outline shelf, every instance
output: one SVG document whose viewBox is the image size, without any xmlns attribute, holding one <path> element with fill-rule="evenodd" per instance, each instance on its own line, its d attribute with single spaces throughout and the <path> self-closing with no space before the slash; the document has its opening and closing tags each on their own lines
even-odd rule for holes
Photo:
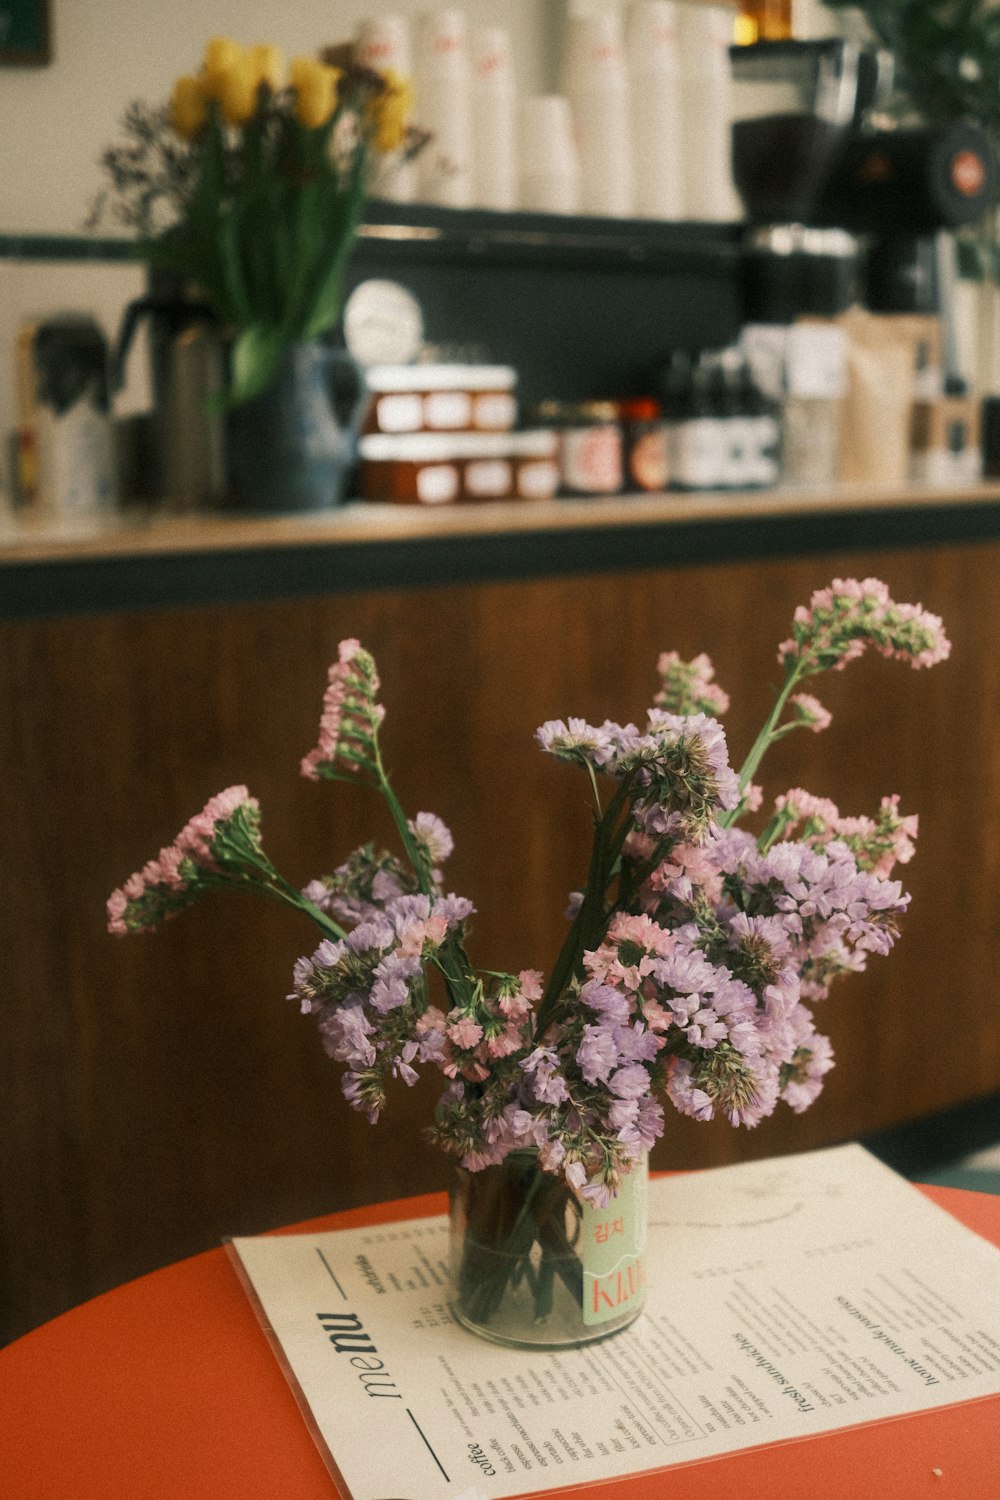
<svg viewBox="0 0 1000 1500">
<path fill-rule="evenodd" d="M 634 495 L 595 500 L 489 503 L 431 509 L 354 502 L 321 514 L 274 517 L 139 512 L 88 523 L 15 523 L 0 526 L 0 616 L 10 619 L 256 602 L 271 599 L 658 568 L 714 561 L 758 559 L 834 551 L 1000 541 L 1000 483 L 956 490 L 914 486 L 883 488 L 860 486 L 817 491 L 785 489 L 751 493 Z"/>
</svg>

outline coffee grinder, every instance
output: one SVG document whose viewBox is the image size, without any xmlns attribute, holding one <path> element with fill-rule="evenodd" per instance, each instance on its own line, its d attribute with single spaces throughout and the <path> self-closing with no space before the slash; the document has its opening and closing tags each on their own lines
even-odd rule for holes
<svg viewBox="0 0 1000 1500">
<path fill-rule="evenodd" d="M 891 54 L 837 38 L 819 40 L 764 42 L 730 48 L 734 90 L 733 176 L 749 222 L 744 247 L 748 320 L 769 321 L 810 314 L 835 315 L 857 300 L 877 312 L 933 312 L 948 318 L 942 233 L 978 221 L 997 199 L 997 162 L 986 134 L 969 121 L 921 127 L 893 126 L 883 115 L 894 77 Z"/>
</svg>

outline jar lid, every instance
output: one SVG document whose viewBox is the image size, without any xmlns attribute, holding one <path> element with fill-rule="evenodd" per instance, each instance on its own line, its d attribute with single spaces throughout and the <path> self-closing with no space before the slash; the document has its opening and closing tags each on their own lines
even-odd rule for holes
<svg viewBox="0 0 1000 1500">
<path fill-rule="evenodd" d="M 615 422 L 618 418 L 618 408 L 616 402 L 595 400 L 581 401 L 544 400 L 535 407 L 535 415 L 542 422 L 550 422 L 560 425 L 581 425 L 600 422 Z"/>
<path fill-rule="evenodd" d="M 511 390 L 517 381 L 514 367 L 497 365 L 444 364 L 375 365 L 365 370 L 364 377 L 369 390 L 373 393 L 447 390 L 488 391 Z"/>
<path fill-rule="evenodd" d="M 617 404 L 617 410 L 620 418 L 628 422 L 635 422 L 654 421 L 661 416 L 662 409 L 661 404 L 652 397 L 636 397 L 621 400 Z"/>
<path fill-rule="evenodd" d="M 481 458 L 546 458 L 555 456 L 558 449 L 558 435 L 550 429 L 529 429 L 524 431 L 485 434 L 464 432 L 459 433 L 369 434 L 359 440 L 358 451 L 361 460 L 377 462 L 443 462 Z"/>
</svg>

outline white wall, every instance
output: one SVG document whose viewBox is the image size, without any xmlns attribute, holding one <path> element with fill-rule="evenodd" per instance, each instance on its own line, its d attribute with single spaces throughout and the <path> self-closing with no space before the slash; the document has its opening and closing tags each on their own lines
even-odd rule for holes
<svg viewBox="0 0 1000 1500">
<path fill-rule="evenodd" d="M 385 11 L 413 15 L 432 7 L 428 0 L 373 0 L 345 5 L 322 0 L 211 0 L 52 0 L 54 61 L 45 68 L 0 68 L 0 142 L 4 143 L 0 178 L 0 232 L 78 234 L 90 203 L 102 183 L 98 160 L 101 149 L 115 138 L 122 110 L 130 99 L 165 100 L 177 75 L 196 71 L 206 39 L 224 33 L 242 42 L 274 41 L 290 55 L 315 52 L 321 46 L 353 37 L 362 16 Z M 507 25 L 511 32 L 519 81 L 525 93 L 548 87 L 548 46 L 553 17 L 561 11 L 559 0 L 462 0 L 469 24 Z"/>
</svg>

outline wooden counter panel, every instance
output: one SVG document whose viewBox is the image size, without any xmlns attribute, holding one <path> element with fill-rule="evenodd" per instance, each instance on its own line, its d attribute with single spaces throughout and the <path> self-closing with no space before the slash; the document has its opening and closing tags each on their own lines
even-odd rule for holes
<svg viewBox="0 0 1000 1500">
<path fill-rule="evenodd" d="M 312 1027 L 286 999 L 293 961 L 317 939 L 292 913 L 251 900 L 210 898 L 156 935 L 115 941 L 103 932 L 103 900 L 217 790 L 244 780 L 263 803 L 265 844 L 286 874 L 304 883 L 387 825 L 371 794 L 302 781 L 296 766 L 314 740 L 327 664 L 340 638 L 357 634 L 376 654 L 384 680 L 386 757 L 406 809 L 438 811 L 456 834 L 448 884 L 477 903 L 471 950 L 484 967 L 550 966 L 562 932 L 566 893 L 582 878 L 588 841 L 588 802 L 583 778 L 537 751 L 532 732 L 548 717 L 636 718 L 652 699 L 658 651 L 709 652 L 735 701 L 726 725 L 736 763 L 768 709 L 793 608 L 835 576 L 883 576 L 897 598 L 921 602 L 944 617 L 955 646 L 951 662 L 921 674 L 874 656 L 816 684 L 835 721 L 826 735 L 791 735 L 765 765 L 768 796 L 798 784 L 835 799 L 846 813 L 873 810 L 881 794 L 897 790 L 923 823 L 917 859 L 903 874 L 914 900 L 897 950 L 836 990 L 822 1015 L 839 1057 L 820 1102 L 801 1118 L 784 1109 L 751 1134 L 669 1118 L 655 1166 L 695 1166 L 807 1148 L 866 1132 L 1000 1088 L 1000 1020 L 994 994 L 1000 954 L 994 895 L 1000 884 L 1000 755 L 995 747 L 1000 681 L 999 544 L 984 544 L 354 594 L 329 598 L 14 623 L 2 626 L 0 746 L 0 926 L 5 978 L 4 1043 L 0 1051 L 0 1277 L 9 1336 L 108 1286 L 233 1234 L 447 1183 L 448 1163 L 418 1139 L 436 1098 L 436 1081 L 397 1093 L 376 1129 L 348 1108 Z"/>
</svg>

